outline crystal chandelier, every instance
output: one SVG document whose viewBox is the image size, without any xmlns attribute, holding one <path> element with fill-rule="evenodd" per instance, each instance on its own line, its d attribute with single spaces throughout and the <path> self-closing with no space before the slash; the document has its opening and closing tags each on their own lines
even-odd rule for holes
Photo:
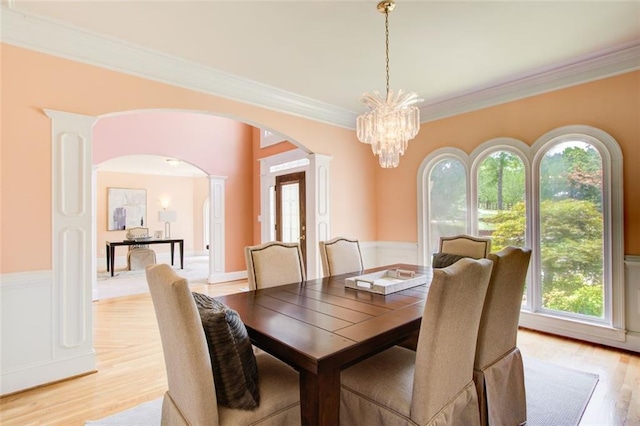
<svg viewBox="0 0 640 426">
<path fill-rule="evenodd" d="M 364 94 L 361 101 L 371 109 L 358 117 L 356 125 L 358 139 L 364 143 L 371 144 L 373 153 L 379 157 L 380 166 L 384 168 L 393 168 L 398 166 L 400 156 L 404 154 L 409 140 L 413 139 L 418 133 L 420 124 L 419 111 L 415 104 L 423 101 L 414 92 L 406 94 L 400 89 L 395 96 L 389 86 L 389 14 L 395 7 L 394 0 L 386 0 L 377 4 L 378 11 L 385 14 L 386 60 L 386 95 L 384 99 L 377 90 L 372 94 Z"/>
</svg>

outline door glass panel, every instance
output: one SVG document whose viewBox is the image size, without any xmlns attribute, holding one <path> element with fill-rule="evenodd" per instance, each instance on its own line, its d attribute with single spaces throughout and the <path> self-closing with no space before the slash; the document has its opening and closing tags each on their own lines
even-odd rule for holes
<svg viewBox="0 0 640 426">
<path fill-rule="evenodd" d="M 604 294 L 603 289 L 604 275 L 603 242 L 602 183 L 603 171 L 602 160 L 597 150 L 590 144 L 576 141 L 557 144 L 547 152 L 540 165 L 540 209 L 541 255 L 542 308 L 567 313 L 600 318 L 604 317 Z"/>
<path fill-rule="evenodd" d="M 467 225 L 467 192 L 465 167 L 459 160 L 450 158 L 441 161 L 434 166 L 429 176 L 428 192 L 429 207 L 428 212 L 429 234 L 427 253 L 434 253 L 438 250 L 440 237 L 456 235 L 466 233 Z"/>
<path fill-rule="evenodd" d="M 282 242 L 298 242 L 300 237 L 300 213 L 299 186 L 298 182 L 282 185 L 282 196 L 281 200 L 282 216 Z"/>
</svg>

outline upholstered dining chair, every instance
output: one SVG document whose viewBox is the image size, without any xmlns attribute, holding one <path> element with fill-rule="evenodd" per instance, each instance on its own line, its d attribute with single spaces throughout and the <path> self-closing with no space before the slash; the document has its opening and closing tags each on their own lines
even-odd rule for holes
<svg viewBox="0 0 640 426">
<path fill-rule="evenodd" d="M 285 284 L 305 282 L 306 278 L 304 262 L 300 246 L 296 243 L 289 243 L 273 241 L 258 245 L 245 247 L 245 257 L 248 276 L 249 289 L 253 290 Z"/>
<path fill-rule="evenodd" d="M 479 400 L 482 426 L 519 425 L 527 421 L 523 363 L 521 354 L 516 345 L 519 316 L 522 302 L 522 297 L 531 255 L 531 249 L 509 246 L 494 254 L 489 254 L 489 258 L 494 263 L 480 322 L 474 367 L 474 380 L 476 384 Z"/>
<path fill-rule="evenodd" d="M 477 259 L 487 257 L 491 251 L 491 239 L 487 237 L 479 237 L 462 234 L 464 235 L 448 236 L 443 236 L 440 238 L 439 249 L 440 252 L 460 255 Z"/>
<path fill-rule="evenodd" d="M 300 424 L 299 377 L 295 370 L 264 352 L 256 355 L 260 398 L 258 407 L 252 410 L 230 408 L 220 405 L 216 397 L 216 388 L 209 351 L 201 318 L 186 279 L 177 275 L 169 265 L 160 264 L 146 267 L 146 275 L 158 323 L 165 360 L 168 382 L 168 389 L 163 398 L 161 422 L 163 426 L 186 425 L 251 425 Z"/>
<path fill-rule="evenodd" d="M 358 240 L 344 237 L 338 237 L 328 240 L 319 242 L 320 254 L 324 276 L 331 276 L 360 271 L 364 269 L 360 247 Z"/>
<path fill-rule="evenodd" d="M 432 260 L 432 267 L 437 268 L 447 267 L 459 260 L 459 259 L 467 257 L 476 259 L 487 258 L 491 250 L 491 239 L 484 237 L 477 237 L 469 235 L 457 235 L 455 236 L 444 236 L 440 237 L 439 252 L 434 254 Z M 418 333 L 415 333 L 399 345 L 409 349 L 416 350 L 418 338 Z"/>
<path fill-rule="evenodd" d="M 344 425 L 461 425 L 472 426 L 480 424 L 478 401 L 473 378 L 473 366 L 480 318 L 492 267 L 491 260 L 465 258 L 446 268 L 435 270 L 426 303 L 420 329 L 417 351 L 395 346 L 341 371 L 341 390 L 340 423 Z"/>
<path fill-rule="evenodd" d="M 145 267 L 156 263 L 156 255 L 155 251 L 149 248 L 149 245 L 142 242 L 141 244 L 131 245 L 127 253 L 127 270 L 133 270 L 144 269 Z M 149 230 L 145 227 L 128 228 L 125 239 L 130 240 L 141 240 L 149 237 Z"/>
</svg>

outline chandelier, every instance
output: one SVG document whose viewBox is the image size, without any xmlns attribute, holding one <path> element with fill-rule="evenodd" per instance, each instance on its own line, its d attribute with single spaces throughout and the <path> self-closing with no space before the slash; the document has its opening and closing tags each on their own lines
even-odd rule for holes
<svg viewBox="0 0 640 426">
<path fill-rule="evenodd" d="M 359 116 L 356 123 L 357 137 L 363 143 L 371 144 L 373 153 L 379 157 L 380 166 L 384 168 L 393 168 L 398 166 L 400 156 L 404 154 L 409 140 L 413 139 L 418 133 L 420 124 L 419 109 L 414 105 L 422 101 L 415 92 L 405 93 L 400 89 L 395 96 L 389 85 L 389 14 L 395 7 L 394 0 L 388 0 L 379 2 L 377 6 L 378 11 L 385 14 L 386 62 L 386 97 L 382 97 L 378 90 L 371 94 L 364 94 L 361 101 L 371 109 Z"/>
</svg>

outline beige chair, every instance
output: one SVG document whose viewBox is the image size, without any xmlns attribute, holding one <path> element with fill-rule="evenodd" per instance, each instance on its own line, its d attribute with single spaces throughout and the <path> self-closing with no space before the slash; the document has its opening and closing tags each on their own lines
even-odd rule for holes
<svg viewBox="0 0 640 426">
<path fill-rule="evenodd" d="M 319 244 L 324 276 L 331 276 L 360 271 L 364 269 L 361 252 L 358 240 L 341 237 L 337 237 L 326 241 L 320 241 Z"/>
<path fill-rule="evenodd" d="M 474 379 L 478 393 L 482 426 L 519 425 L 526 422 L 526 400 L 522 357 L 519 350 L 516 346 L 517 332 L 523 292 L 531 255 L 531 249 L 508 246 L 498 253 L 488 255 L 494 264 L 480 323 L 474 369 Z"/>
<path fill-rule="evenodd" d="M 440 238 L 439 253 L 434 254 L 432 261 L 432 267 L 445 267 L 450 265 L 456 261 L 461 257 L 468 257 L 476 259 L 487 258 L 491 249 L 491 238 L 478 237 L 467 235 L 457 235 L 455 236 L 444 236 Z M 414 333 L 413 335 L 399 345 L 406 348 L 416 350 L 418 339 L 418 333 Z M 445 258 L 438 258 L 445 253 Z"/>
<path fill-rule="evenodd" d="M 341 371 L 341 391 L 340 424 L 345 425 L 458 425 L 472 426 L 480 424 L 478 401 L 473 378 L 473 367 L 479 323 L 493 263 L 486 259 L 477 260 L 465 258 L 446 268 L 435 270 L 425 307 L 416 352 L 396 346 Z"/>
<path fill-rule="evenodd" d="M 245 255 L 248 277 L 249 290 L 253 290 L 286 284 L 304 282 L 306 278 L 304 263 L 300 246 L 296 243 L 287 243 L 274 241 L 258 245 L 245 247 Z"/>
<path fill-rule="evenodd" d="M 143 244 L 137 245 L 129 246 L 129 250 L 127 253 L 127 270 L 133 270 L 144 269 L 147 265 L 152 265 L 156 263 L 156 254 L 154 250 L 150 249 L 148 244 Z M 149 230 L 145 227 L 136 227 L 127 229 L 126 240 L 135 240 L 149 238 Z"/>
<path fill-rule="evenodd" d="M 478 237 L 467 235 L 457 235 L 455 236 L 444 236 L 440 238 L 439 252 L 452 254 L 469 257 L 477 259 L 482 258 L 487 258 L 491 250 L 491 238 Z"/>
<path fill-rule="evenodd" d="M 147 267 L 146 274 L 160 332 L 166 366 L 169 390 L 165 393 L 162 408 L 162 425 L 269 425 L 300 424 L 299 376 L 292 368 L 263 352 L 255 356 L 258 364 L 260 401 L 259 407 L 251 411 L 224 407 L 217 404 L 215 388 L 210 357 L 203 327 L 194 299 L 189 289 L 187 280 L 178 276 L 169 265 L 161 264 Z"/>
</svg>

